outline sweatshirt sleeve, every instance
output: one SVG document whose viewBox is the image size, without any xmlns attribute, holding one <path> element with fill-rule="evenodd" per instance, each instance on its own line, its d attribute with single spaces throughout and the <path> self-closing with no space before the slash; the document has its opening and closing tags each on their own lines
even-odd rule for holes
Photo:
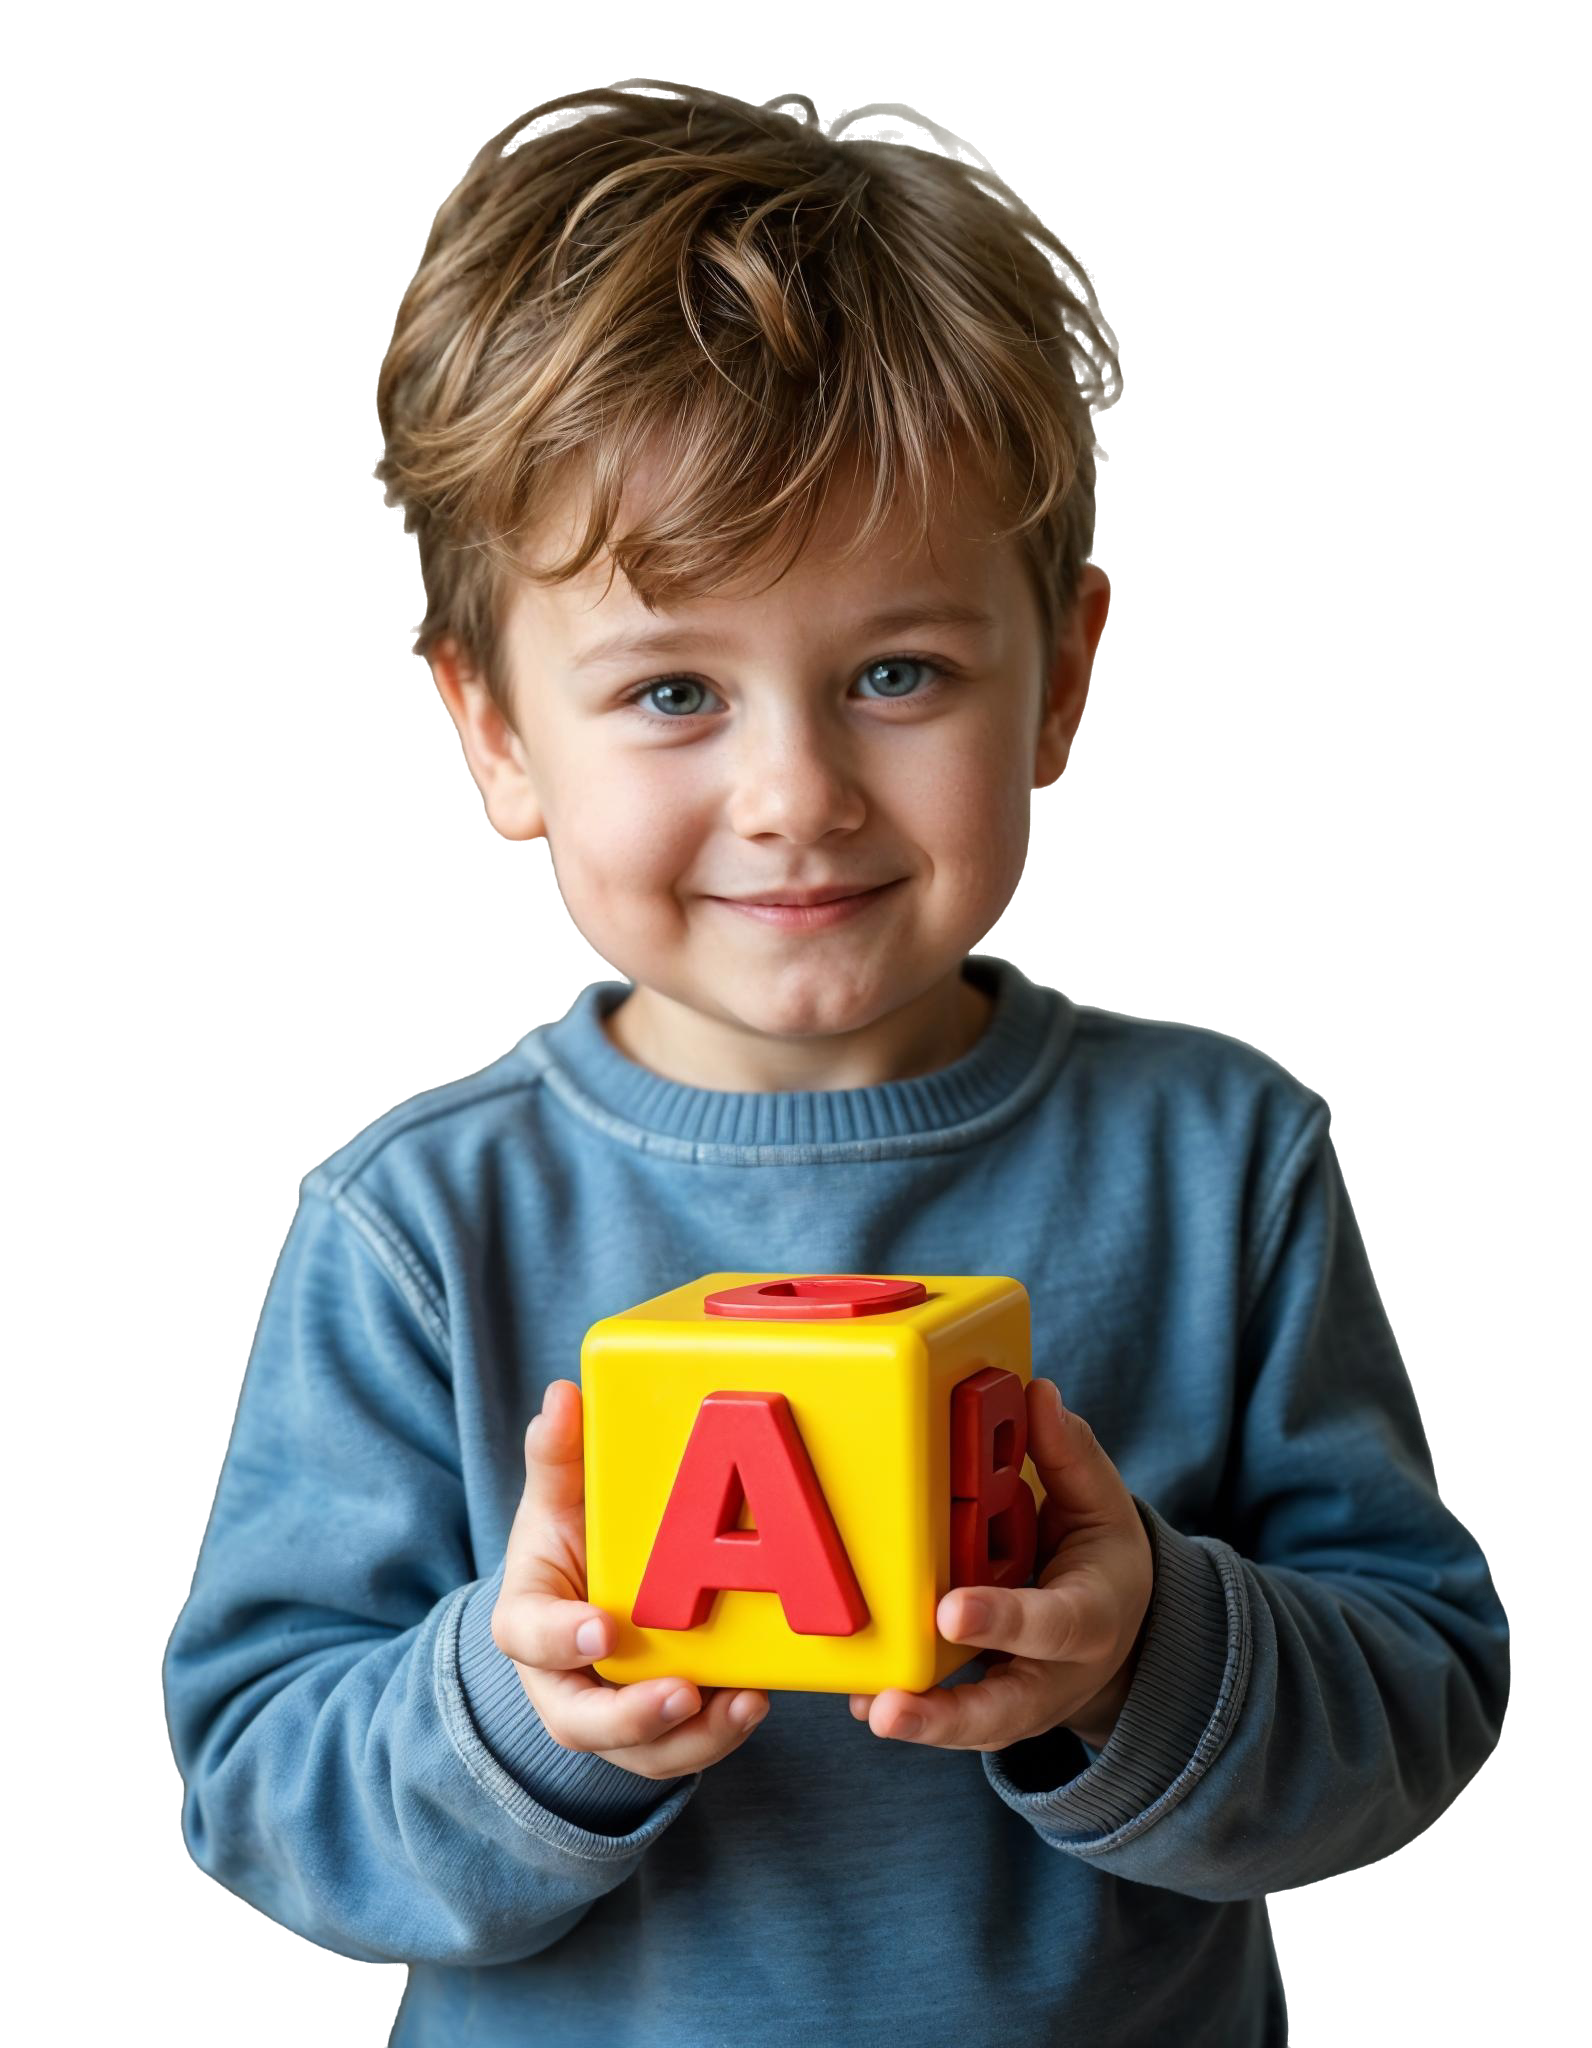
<svg viewBox="0 0 1592 2048">
<path fill-rule="evenodd" d="M 1155 1588 L 1132 1688 L 1103 1750 L 1068 1742 L 1087 1767 L 1057 1784 L 1064 1747 L 1041 1738 L 982 1758 L 992 1788 L 1051 1845 L 1114 1875 L 1215 1902 L 1244 1899 L 1317 1881 L 1383 1858 L 1422 1833 L 1452 1802 L 1498 1743 L 1509 1687 L 1509 1626 L 1478 1544 L 1443 1503 L 1411 1387 L 1377 1293 L 1319 1101 L 1282 1165 L 1273 1199 L 1263 1210 L 1238 1358 L 1238 1401 L 1218 1535 L 1184 1533 L 1135 1495 L 1155 1556 Z"/>
<path fill-rule="evenodd" d="M 314 1192 L 306 1184 L 267 1293 L 190 1593 L 167 1644 L 162 1671 L 170 1739 L 183 1782 L 182 1833 L 198 1866 L 275 1920 L 329 1949 L 361 1960 L 490 1965 L 535 1955 L 573 1928 L 593 1902 L 625 1880 L 693 1794 L 701 1775 L 657 1783 L 554 1743 L 488 1631 L 501 1561 L 483 1578 L 471 1553 L 441 1295 L 408 1247 L 370 1205 Z"/>
</svg>

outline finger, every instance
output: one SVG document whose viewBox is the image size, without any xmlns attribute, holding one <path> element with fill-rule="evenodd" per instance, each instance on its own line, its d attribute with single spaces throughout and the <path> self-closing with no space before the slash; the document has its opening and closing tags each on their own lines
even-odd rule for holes
<svg viewBox="0 0 1592 2048">
<path fill-rule="evenodd" d="M 951 1688 L 939 1687 L 923 1694 L 888 1688 L 876 1696 L 867 1718 L 871 1731 L 882 1738 L 957 1749 L 998 1749 L 1055 1724 L 1054 1679 L 1039 1666 L 1025 1662 L 997 1666 L 982 1679 Z"/>
<path fill-rule="evenodd" d="M 602 1609 L 587 1603 L 528 1590 L 500 1595 L 492 1616 L 491 1633 L 497 1647 L 518 1663 L 540 1669 L 569 1671 L 587 1667 L 612 1649 L 617 1633 L 615 1622 Z"/>
<path fill-rule="evenodd" d="M 1120 1520 L 1125 1506 L 1131 1511 L 1131 1499 L 1119 1472 L 1098 1442 L 1087 1420 L 1064 1407 L 1058 1386 L 1050 1380 L 1038 1379 L 1029 1382 L 1027 1397 L 1028 1421 L 1028 1454 L 1049 1498 L 1054 1500 L 1068 1527 Z"/>
<path fill-rule="evenodd" d="M 541 1412 L 527 1428 L 524 1446 L 526 1482 L 508 1534 L 501 1597 L 508 1602 L 527 1596 L 581 1597 L 585 1594 L 584 1486 L 580 1391 L 571 1381 L 554 1381 L 547 1390 Z"/>
<path fill-rule="evenodd" d="M 1115 1640 L 1115 1614 L 1109 1590 L 1088 1564 L 1079 1564 L 1050 1584 L 1031 1588 L 970 1587 L 954 1589 L 941 1600 L 936 1611 L 936 1628 L 948 1640 L 1047 1662 L 1079 1662 L 1105 1653 Z"/>
<path fill-rule="evenodd" d="M 733 1724 L 729 1712 L 741 1695 L 724 1688 L 700 1689 L 685 1680 L 666 1678 L 610 1687 L 586 1673 L 557 1672 L 538 1669 L 521 1671 L 522 1683 L 549 1732 L 563 1747 L 607 1755 L 661 1745 L 664 1737 L 683 1732 L 687 1740 L 668 1745 L 668 1757 L 681 1757 L 711 1748 L 713 1740 L 742 1739 L 750 1728 Z M 753 1693 L 750 1698 L 767 1714 L 767 1693 Z"/>
<path fill-rule="evenodd" d="M 583 1418 L 581 1389 L 567 1378 L 551 1381 L 544 1393 L 541 1410 L 527 1428 L 524 1446 L 527 1493 L 537 1507 L 551 1514 L 564 1514 L 584 1505 Z"/>
<path fill-rule="evenodd" d="M 874 1695 L 852 1693 L 849 1700 L 849 1709 L 853 1719 L 867 1722 Z"/>
<path fill-rule="evenodd" d="M 1068 1531 L 1068 1520 L 1055 1496 L 1046 1493 L 1040 1504 L 1037 1537 L 1037 1558 L 1047 1562 L 1056 1553 Z"/>
<path fill-rule="evenodd" d="M 710 1767 L 742 1745 L 768 1715 L 768 1695 L 757 1690 L 705 1689 L 703 1709 L 654 1742 L 605 1753 L 605 1760 L 652 1778 L 680 1776 Z"/>
</svg>

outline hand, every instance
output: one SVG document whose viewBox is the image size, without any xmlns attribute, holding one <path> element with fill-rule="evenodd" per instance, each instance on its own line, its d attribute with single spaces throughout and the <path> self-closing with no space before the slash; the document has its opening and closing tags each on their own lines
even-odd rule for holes
<svg viewBox="0 0 1592 2048">
<path fill-rule="evenodd" d="M 766 1691 L 704 1688 L 668 1677 L 615 1686 L 589 1669 L 591 1660 L 609 1653 L 617 1637 L 611 1616 L 585 1601 L 586 1573 L 582 1399 L 577 1383 L 555 1379 L 546 1390 L 541 1413 L 528 1426 L 525 1439 L 526 1484 L 507 1542 L 502 1589 L 492 1616 L 493 1641 L 516 1665 L 525 1691 L 552 1738 L 566 1749 L 597 1754 L 613 1764 L 652 1780 L 686 1775 L 710 1766 L 738 1747 L 770 1709 Z"/>
<path fill-rule="evenodd" d="M 1119 1473 L 1082 1418 L 1065 1410 L 1055 1383 L 1035 1378 L 1027 1387 L 1028 1451 L 1046 1491 L 1039 1518 L 1040 1579 L 1034 1588 L 955 1588 L 939 1602 L 935 1626 L 947 1639 L 985 1648 L 1000 1658 L 982 1679 L 917 1693 L 894 1687 L 874 1696 L 853 1693 L 850 1712 L 878 1735 L 951 1748 L 995 1751 L 1063 1724 L 1097 1750 L 1105 1744 L 1132 1683 L 1153 1588 L 1153 1553 L 1141 1516 Z"/>
</svg>

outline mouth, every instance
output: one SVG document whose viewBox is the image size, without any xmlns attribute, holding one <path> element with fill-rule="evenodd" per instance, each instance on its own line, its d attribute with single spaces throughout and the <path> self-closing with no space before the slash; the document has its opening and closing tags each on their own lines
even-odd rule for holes
<svg viewBox="0 0 1592 2048">
<path fill-rule="evenodd" d="M 824 909 L 825 903 L 849 903 L 854 895 L 873 895 L 873 889 L 883 889 L 883 883 L 875 883 L 872 889 L 836 889 L 836 893 L 822 897 L 729 897 L 730 903 L 754 903 L 758 909 Z"/>
<path fill-rule="evenodd" d="M 856 895 L 871 893 L 873 888 L 886 885 L 843 886 L 805 891 L 795 891 L 783 896 L 767 898 L 745 897 L 718 899 L 781 908 L 801 908 L 814 907 Z"/>
<path fill-rule="evenodd" d="M 707 901 L 719 904 L 735 913 L 756 918 L 761 922 L 797 929 L 815 929 L 839 922 L 868 908 L 902 885 L 904 877 L 873 887 L 838 895 L 823 895 L 803 901 L 788 901 L 707 897 Z"/>
</svg>

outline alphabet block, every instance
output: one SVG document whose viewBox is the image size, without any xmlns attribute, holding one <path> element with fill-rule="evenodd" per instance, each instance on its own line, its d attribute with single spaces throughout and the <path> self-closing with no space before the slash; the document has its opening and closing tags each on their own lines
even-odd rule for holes
<svg viewBox="0 0 1592 2048">
<path fill-rule="evenodd" d="M 967 1663 L 972 1652 L 937 1635 L 937 1601 L 956 1584 L 1023 1585 L 1032 1577 L 1041 1486 L 1025 1453 L 1030 1334 L 1027 1290 L 1008 1276 L 797 1275 L 715 1272 L 593 1324 L 582 1343 L 588 1597 L 619 1622 L 616 1648 L 594 1668 L 616 1684 L 667 1674 L 710 1686 L 872 1693 L 893 1685 L 923 1691 Z"/>
</svg>

